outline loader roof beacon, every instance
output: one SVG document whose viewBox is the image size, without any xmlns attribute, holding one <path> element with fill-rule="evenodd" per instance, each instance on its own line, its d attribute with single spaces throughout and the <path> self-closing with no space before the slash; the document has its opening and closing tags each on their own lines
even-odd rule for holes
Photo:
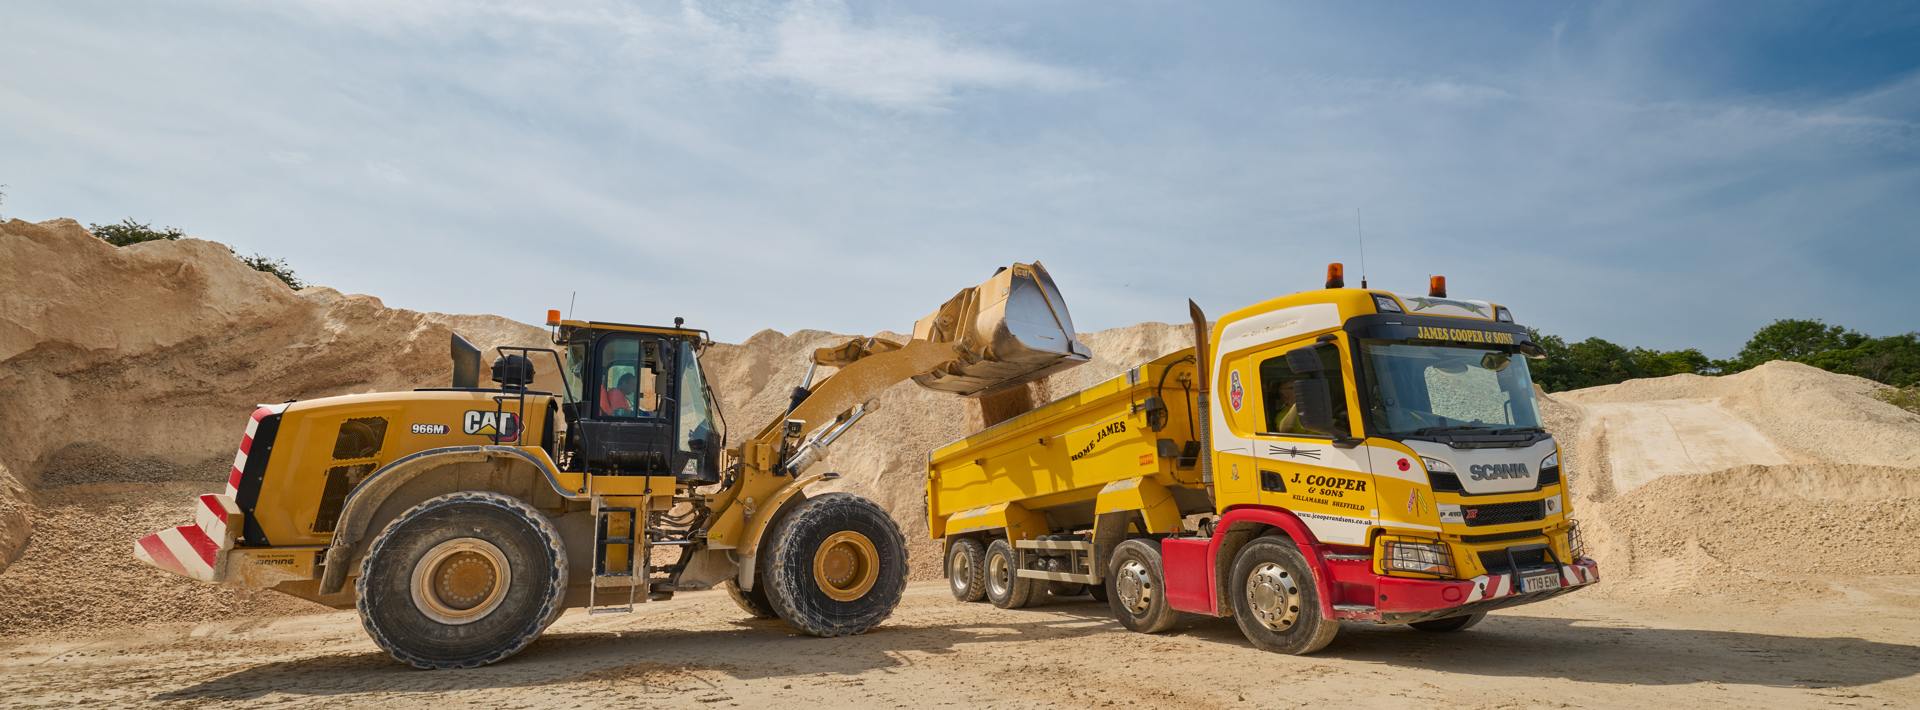
<svg viewBox="0 0 1920 710">
<path fill-rule="evenodd" d="M 723 585 L 745 611 L 820 637 L 860 634 L 888 617 L 902 596 L 907 570 L 904 538 L 891 518 L 873 502 L 845 493 L 807 494 L 806 485 L 836 475 L 823 467 L 834 441 L 875 408 L 875 396 L 909 378 L 930 389 L 977 398 L 1088 361 L 1091 353 L 1076 340 L 1065 304 L 1043 266 L 1035 262 L 1002 269 L 921 321 L 906 344 L 861 337 L 814 353 L 814 366 L 836 369 L 798 384 L 785 415 L 732 436 L 700 368 L 704 330 L 570 320 L 548 312 L 558 348 L 503 347 L 491 367 L 492 388 L 479 386 L 481 351 L 453 336 L 453 386 L 262 405 L 250 417 L 225 493 L 200 496 L 194 522 L 144 537 L 133 544 L 136 558 L 172 573 L 226 586 L 269 588 L 339 608 L 357 608 L 372 639 L 400 660 L 425 668 L 473 667 L 506 658 L 530 643 L 569 606 L 616 613 L 684 591 Z M 549 364 L 558 372 L 550 392 L 534 390 L 537 364 Z"/>
<path fill-rule="evenodd" d="M 1229 313 L 1211 327 L 1194 305 L 1195 346 L 1145 363 L 1119 376 L 939 448 L 930 454 L 927 483 L 930 532 L 945 541 L 946 568 L 955 598 L 1016 609 L 1052 595 L 1090 594 L 1107 601 L 1124 626 L 1149 633 L 1168 629 L 1180 612 L 1233 617 L 1256 647 L 1284 653 L 1310 653 L 1330 643 L 1342 620 L 1402 624 L 1433 632 L 1465 630 L 1492 610 L 1552 598 L 1598 581 L 1596 564 L 1584 556 L 1565 493 L 1556 443 L 1542 428 L 1526 361 L 1545 355 L 1501 304 L 1450 298 L 1439 276 L 1424 296 L 1346 288 L 1335 263 L 1324 288 L 1274 299 Z"/>
</svg>

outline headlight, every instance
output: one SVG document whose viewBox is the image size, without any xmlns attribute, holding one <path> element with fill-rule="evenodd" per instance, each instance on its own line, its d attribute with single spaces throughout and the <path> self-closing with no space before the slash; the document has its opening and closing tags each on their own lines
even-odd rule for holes
<svg viewBox="0 0 1920 710">
<path fill-rule="evenodd" d="M 1421 458 L 1423 463 L 1429 472 L 1455 473 L 1455 470 L 1446 462 L 1436 459 L 1422 456 Z"/>
<path fill-rule="evenodd" d="M 1555 452 L 1544 458 L 1540 464 L 1541 469 L 1556 467 L 1560 465 L 1558 454 L 1558 449 Z"/>
<path fill-rule="evenodd" d="M 1384 570 L 1410 572 L 1443 576 L 1453 576 L 1454 569 L 1447 546 L 1434 540 L 1421 538 L 1382 536 L 1381 541 L 1381 565 Z"/>
</svg>

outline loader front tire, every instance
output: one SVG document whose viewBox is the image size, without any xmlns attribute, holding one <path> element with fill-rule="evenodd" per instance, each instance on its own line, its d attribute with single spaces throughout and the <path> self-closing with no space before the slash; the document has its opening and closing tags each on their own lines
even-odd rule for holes
<svg viewBox="0 0 1920 710">
<path fill-rule="evenodd" d="M 963 602 L 978 602 L 987 596 L 985 573 L 985 551 L 978 539 L 962 538 L 954 541 L 949 547 L 947 568 L 950 588 L 956 600 Z"/>
<path fill-rule="evenodd" d="M 816 637 L 837 637 L 861 634 L 890 616 L 903 596 L 908 571 L 904 536 L 890 516 L 875 503 L 850 493 L 828 493 L 802 501 L 782 518 L 761 547 L 766 574 L 754 587 L 763 589 L 772 609 L 793 628 Z"/>
<path fill-rule="evenodd" d="M 546 517 L 522 501 L 499 493 L 471 491 L 443 495 L 421 503 L 389 523 L 369 546 L 356 584 L 357 606 L 364 627 L 374 642 L 397 659 L 422 669 L 472 668 L 500 661 L 526 647 L 559 615 L 564 600 L 568 574 L 564 547 L 557 530 Z"/>
<path fill-rule="evenodd" d="M 736 579 L 728 579 L 724 585 L 729 595 L 738 606 L 756 619 L 773 619 L 779 618 L 767 596 L 764 578 L 753 590 L 742 590 Z"/>
</svg>

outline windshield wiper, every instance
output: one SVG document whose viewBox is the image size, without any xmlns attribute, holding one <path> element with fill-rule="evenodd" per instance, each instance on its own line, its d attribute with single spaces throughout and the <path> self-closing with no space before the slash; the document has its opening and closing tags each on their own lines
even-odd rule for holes
<svg viewBox="0 0 1920 710">
<path fill-rule="evenodd" d="M 1428 427 L 1416 430 L 1413 434 L 1420 435 L 1424 435 L 1442 432 L 1484 429 L 1490 429 L 1491 427 L 1480 425 L 1453 425 L 1449 426 Z"/>
<path fill-rule="evenodd" d="M 1500 434 L 1515 433 L 1529 433 L 1544 434 L 1548 432 L 1542 427 L 1536 426 L 1524 426 L 1522 427 L 1515 427 L 1500 429 L 1495 432 Z"/>
</svg>

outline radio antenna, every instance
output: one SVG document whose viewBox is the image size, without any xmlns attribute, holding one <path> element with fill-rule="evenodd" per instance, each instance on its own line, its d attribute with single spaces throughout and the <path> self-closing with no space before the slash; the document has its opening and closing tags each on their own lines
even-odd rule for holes
<svg viewBox="0 0 1920 710">
<path fill-rule="evenodd" d="M 573 320 L 574 307 L 577 300 L 577 291 L 574 291 L 570 297 L 568 313 L 568 319 Z"/>
<path fill-rule="evenodd" d="M 1367 284 L 1365 263 L 1364 242 L 1364 235 L 1361 223 L 1361 210 L 1356 207 L 1356 230 L 1358 238 L 1360 252 L 1361 272 L 1361 288 L 1366 290 Z"/>
</svg>

